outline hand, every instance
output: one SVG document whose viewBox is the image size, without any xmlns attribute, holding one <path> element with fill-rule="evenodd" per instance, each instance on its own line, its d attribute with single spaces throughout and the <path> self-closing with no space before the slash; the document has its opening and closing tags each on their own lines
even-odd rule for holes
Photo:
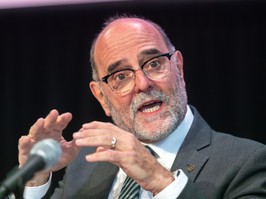
<svg viewBox="0 0 266 199">
<path fill-rule="evenodd" d="M 62 131 L 66 128 L 69 122 L 71 121 L 72 117 L 71 113 L 66 113 L 59 115 L 58 110 L 53 110 L 44 118 L 39 118 L 33 125 L 30 129 L 28 136 L 23 136 L 19 139 L 19 143 L 18 147 L 19 151 L 19 162 L 20 166 L 24 165 L 28 159 L 29 153 L 33 145 L 37 142 L 43 139 L 48 138 L 52 138 L 58 141 L 60 145 L 62 150 L 62 154 L 60 159 L 56 165 L 51 169 L 47 171 L 38 172 L 32 180 L 27 183 L 28 186 L 37 186 L 43 184 L 47 181 L 50 172 L 59 170 L 63 168 L 69 164 L 77 155 L 79 151 L 79 147 L 76 146 L 74 141 L 66 141 L 62 135 Z"/>
<path fill-rule="evenodd" d="M 96 153 L 92 154 L 86 156 L 86 160 L 90 162 L 102 161 L 106 161 L 114 164 L 122 168 L 125 173 L 132 178 L 144 189 L 151 192 L 155 195 L 161 191 L 173 181 L 173 177 L 171 172 L 162 167 L 158 162 L 134 135 L 121 129 L 111 123 L 95 122 L 83 124 L 81 131 L 73 135 L 77 146 L 84 147 L 97 147 Z M 117 139 L 116 147 L 112 150 L 111 142 L 113 137 Z"/>
</svg>

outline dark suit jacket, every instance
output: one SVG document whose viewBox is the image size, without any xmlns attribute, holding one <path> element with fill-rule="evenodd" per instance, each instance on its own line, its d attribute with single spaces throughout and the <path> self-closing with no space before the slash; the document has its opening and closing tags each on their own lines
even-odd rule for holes
<svg viewBox="0 0 266 199">
<path fill-rule="evenodd" d="M 194 115 L 193 123 L 184 142 L 181 147 L 177 155 L 171 170 L 174 171 L 181 168 L 187 175 L 190 180 L 178 199 L 198 199 L 202 198 L 215 199 L 233 199 L 237 198 L 246 199 L 266 199 L 266 146 L 257 142 L 213 131 L 198 113 L 195 108 L 191 107 Z M 82 150 L 76 161 L 69 165 L 66 171 L 63 181 L 59 183 L 59 188 L 56 189 L 52 197 L 54 199 L 62 198 L 67 199 L 81 199 L 85 198 L 96 199 L 102 199 L 107 198 L 114 179 L 118 170 L 117 167 L 109 163 L 89 163 L 85 161 L 85 154 L 91 153 L 96 149 L 87 149 Z"/>
</svg>

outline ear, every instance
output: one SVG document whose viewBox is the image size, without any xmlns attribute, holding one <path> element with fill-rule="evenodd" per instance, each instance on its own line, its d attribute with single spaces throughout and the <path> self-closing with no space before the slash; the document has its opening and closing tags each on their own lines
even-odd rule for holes
<svg viewBox="0 0 266 199">
<path fill-rule="evenodd" d="M 175 54 L 174 53 L 176 59 L 177 65 L 178 68 L 182 78 L 184 79 L 183 63 L 183 57 L 180 51 L 176 51 Z"/>
<path fill-rule="evenodd" d="M 106 115 L 109 116 L 110 116 L 110 110 L 104 98 L 104 95 L 100 87 L 99 86 L 99 82 L 93 81 L 91 81 L 89 87 L 90 85 L 90 89 L 94 96 L 99 102 L 104 110 Z"/>
</svg>

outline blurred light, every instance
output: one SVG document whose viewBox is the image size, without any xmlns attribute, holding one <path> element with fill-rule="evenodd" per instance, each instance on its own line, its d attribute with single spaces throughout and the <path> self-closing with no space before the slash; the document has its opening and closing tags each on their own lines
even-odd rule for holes
<svg viewBox="0 0 266 199">
<path fill-rule="evenodd" d="M 89 3 L 96 3 L 109 2 L 126 1 L 124 0 L 0 0 L 0 9 L 16 8 L 35 7 L 48 6 L 65 5 L 69 5 Z"/>
</svg>

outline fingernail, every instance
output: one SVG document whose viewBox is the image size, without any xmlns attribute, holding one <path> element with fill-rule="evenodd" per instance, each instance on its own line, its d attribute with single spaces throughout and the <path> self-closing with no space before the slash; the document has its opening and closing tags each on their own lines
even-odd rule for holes
<svg viewBox="0 0 266 199">
<path fill-rule="evenodd" d="M 79 136 L 80 132 L 74 132 L 73 134 L 73 138 L 74 136 L 75 138 Z"/>
<path fill-rule="evenodd" d="M 86 123 L 81 126 L 84 128 L 88 128 L 89 127 L 89 123 Z"/>
</svg>

